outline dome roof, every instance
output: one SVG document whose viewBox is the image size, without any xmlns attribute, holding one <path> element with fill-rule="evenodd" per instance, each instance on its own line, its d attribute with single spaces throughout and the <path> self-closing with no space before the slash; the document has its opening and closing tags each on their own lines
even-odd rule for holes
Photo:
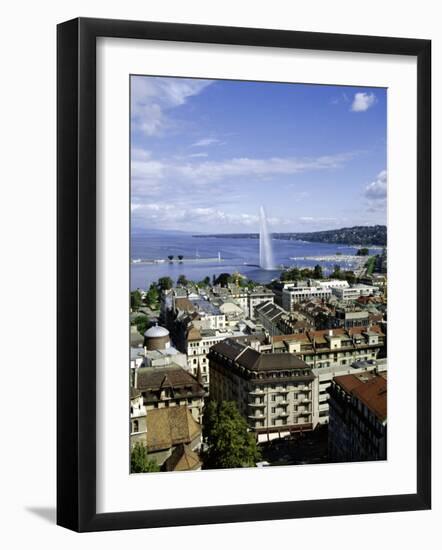
<svg viewBox="0 0 442 550">
<path fill-rule="evenodd" d="M 169 332 L 166 328 L 157 325 L 150 327 L 144 334 L 145 337 L 150 338 L 156 338 L 169 336 Z"/>
</svg>

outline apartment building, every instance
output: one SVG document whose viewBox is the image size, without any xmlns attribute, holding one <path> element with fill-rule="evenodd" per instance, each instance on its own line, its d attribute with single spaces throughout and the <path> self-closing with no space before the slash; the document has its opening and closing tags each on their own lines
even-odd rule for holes
<svg viewBox="0 0 442 550">
<path fill-rule="evenodd" d="M 311 430 L 313 426 L 313 410 L 315 405 L 312 401 L 315 391 L 314 387 L 315 381 L 311 368 L 303 361 L 293 354 L 271 353 L 264 353 L 252 347 L 246 342 L 231 339 L 227 339 L 213 346 L 208 356 L 210 371 L 210 397 L 218 401 L 235 401 L 240 412 L 246 420 L 250 429 L 254 431 L 259 442 L 279 437 L 284 437 L 295 431 Z"/>
<path fill-rule="evenodd" d="M 331 461 L 350 461 L 383 460 L 387 459 L 387 377 L 386 373 L 379 374 L 374 372 L 355 375 L 336 376 L 329 390 L 329 414 L 330 418 L 328 431 L 329 437 L 329 456 Z"/>
<path fill-rule="evenodd" d="M 365 361 L 376 360 L 385 345 L 385 336 L 379 324 L 366 327 L 354 327 L 350 329 L 336 329 L 309 331 L 301 334 L 283 335 L 277 335 L 272 338 L 273 348 L 275 352 L 286 352 L 293 353 L 311 368 L 319 368 L 335 366 L 348 366 L 357 361 Z"/>
</svg>

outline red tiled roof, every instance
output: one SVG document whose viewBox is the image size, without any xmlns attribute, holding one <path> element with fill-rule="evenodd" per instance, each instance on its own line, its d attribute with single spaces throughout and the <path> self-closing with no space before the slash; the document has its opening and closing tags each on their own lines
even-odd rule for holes
<svg viewBox="0 0 442 550">
<path fill-rule="evenodd" d="M 351 374 L 335 377 L 334 380 L 344 391 L 360 400 L 363 403 L 374 413 L 379 420 L 385 421 L 387 417 L 387 381 L 385 376 L 375 375 L 369 379 L 365 379 L 359 376 Z"/>
</svg>

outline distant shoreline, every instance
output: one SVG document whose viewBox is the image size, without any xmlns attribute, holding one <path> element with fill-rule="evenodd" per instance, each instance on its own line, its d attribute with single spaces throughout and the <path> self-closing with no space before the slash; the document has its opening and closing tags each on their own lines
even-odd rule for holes
<svg viewBox="0 0 442 550">
<path fill-rule="evenodd" d="M 348 228 L 304 233 L 296 232 L 272 232 L 272 239 L 283 240 L 291 240 L 309 243 L 321 243 L 337 245 L 344 245 L 350 247 L 376 247 L 383 248 L 387 246 L 387 226 L 376 225 L 378 226 L 357 226 Z M 259 239 L 259 233 L 227 233 L 225 234 L 193 234 L 192 237 L 199 238 L 206 238 Z"/>
</svg>

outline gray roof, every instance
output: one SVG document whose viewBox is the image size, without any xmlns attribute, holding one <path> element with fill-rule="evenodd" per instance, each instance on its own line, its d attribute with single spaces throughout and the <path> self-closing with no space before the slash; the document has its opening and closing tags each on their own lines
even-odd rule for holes
<svg viewBox="0 0 442 550">
<path fill-rule="evenodd" d="M 169 336 L 169 332 L 166 328 L 157 325 L 150 327 L 144 334 L 145 337 L 150 338 L 155 338 Z"/>
<path fill-rule="evenodd" d="M 287 353 L 261 353 L 232 339 L 227 339 L 212 347 L 209 355 L 214 357 L 219 356 L 224 357 L 240 366 L 252 371 L 270 371 L 281 370 L 304 369 L 309 369 L 306 363 L 294 355 Z"/>
</svg>

